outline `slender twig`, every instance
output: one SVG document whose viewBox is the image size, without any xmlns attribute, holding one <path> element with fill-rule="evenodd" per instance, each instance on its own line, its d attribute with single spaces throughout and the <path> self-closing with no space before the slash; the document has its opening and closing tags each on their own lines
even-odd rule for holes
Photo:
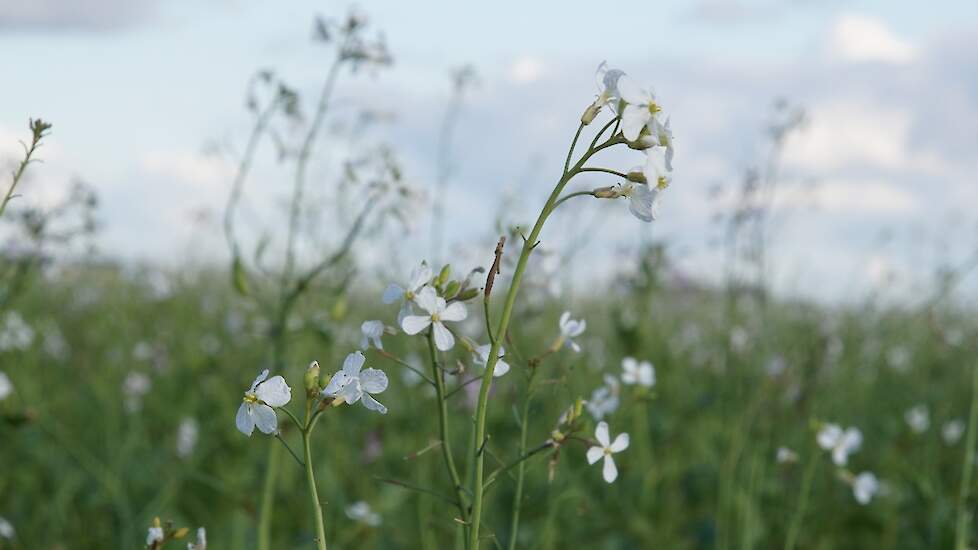
<svg viewBox="0 0 978 550">
<path fill-rule="evenodd" d="M 586 196 L 594 196 L 594 190 L 590 191 L 579 191 L 570 193 L 564 196 L 559 199 L 554 203 L 554 207 L 556 207 L 568 200 L 575 197 Z"/>
<path fill-rule="evenodd" d="M 473 383 L 478 382 L 482 380 L 482 376 L 477 376 L 461 383 L 450 391 L 445 394 L 445 399 L 448 399 L 463 389 L 467 386 Z"/>
<path fill-rule="evenodd" d="M 516 486 L 513 499 L 509 542 L 508 546 L 509 550 L 515 550 L 518 536 L 520 519 L 522 509 L 523 491 L 525 476 L 525 460 L 533 454 L 527 454 L 526 450 L 528 433 L 528 417 L 534 388 L 533 383 L 538 371 L 537 367 L 531 366 L 527 378 L 527 384 L 525 392 L 523 406 L 520 418 L 520 439 Z M 496 477 L 501 471 L 497 471 L 490 475 L 487 481 L 487 488 L 493 483 Z"/>
<path fill-rule="evenodd" d="M 450 497 L 433 490 L 422 487 L 398 480 L 389 478 L 375 477 L 376 480 L 385 483 L 405 488 L 407 489 L 434 496 L 452 505 L 457 505 L 456 501 Z"/>
<path fill-rule="evenodd" d="M 283 445 L 294 459 L 300 467 L 304 467 L 305 465 L 301 459 L 298 456 L 281 436 L 282 435 L 276 432 L 275 436 Z"/>
<path fill-rule="evenodd" d="M 809 450 L 810 455 L 803 476 L 802 485 L 797 506 L 791 521 L 785 544 L 785 550 L 793 550 L 797 542 L 810 496 L 812 483 L 818 461 L 818 457 L 816 452 Z"/>
<path fill-rule="evenodd" d="M 24 150 L 25 154 L 17 169 L 13 174 L 13 178 L 11 184 L 6 193 L 0 206 L 0 216 L 2 216 L 5 210 L 7 205 L 14 196 L 14 192 L 24 173 L 28 165 L 33 161 L 32 156 L 40 145 L 41 139 L 46 136 L 51 126 L 40 119 L 29 121 L 29 126 L 32 131 L 32 138 L 29 146 L 24 145 Z"/>
<path fill-rule="evenodd" d="M 432 372 L 435 382 L 436 396 L 438 408 L 439 434 L 443 458 L 450 477 L 456 497 L 456 502 L 462 521 L 468 521 L 468 512 L 462 484 L 451 449 L 446 396 L 445 389 L 444 374 L 438 365 L 438 358 L 433 335 L 433 329 L 428 329 L 427 340 L 429 351 L 429 356 L 432 367 Z"/>
<path fill-rule="evenodd" d="M 628 178 L 627 174 L 614 170 L 605 168 L 597 167 L 584 167 L 579 170 L 579 172 L 605 173 L 617 176 L 624 179 Z"/>
</svg>

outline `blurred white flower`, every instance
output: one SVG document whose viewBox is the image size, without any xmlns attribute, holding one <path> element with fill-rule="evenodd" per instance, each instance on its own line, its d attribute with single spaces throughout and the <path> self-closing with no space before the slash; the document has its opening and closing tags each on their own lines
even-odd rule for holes
<svg viewBox="0 0 978 550">
<path fill-rule="evenodd" d="M 373 398 L 371 394 L 379 394 L 386 390 L 389 383 L 387 376 L 383 371 L 371 368 L 361 370 L 365 362 L 365 358 L 361 351 L 357 351 L 348 355 L 344 361 L 342 370 L 333 375 L 328 384 L 321 392 L 323 396 L 341 398 L 347 403 L 351 405 L 360 400 L 367 409 L 386 414 L 388 409 Z"/>
<path fill-rule="evenodd" d="M 426 263 L 423 263 L 412 271 L 409 283 L 406 288 L 392 282 L 383 293 L 382 299 L 385 304 L 389 304 L 400 301 L 401 303 L 401 308 L 398 315 L 398 324 L 401 324 L 404 318 L 413 313 L 411 304 L 416 298 L 417 293 L 429 282 L 433 275 L 431 270 Z"/>
<path fill-rule="evenodd" d="M 605 385 L 597 388 L 592 392 L 590 399 L 585 402 L 585 406 L 590 414 L 597 420 L 601 420 L 607 415 L 614 413 L 618 408 L 620 404 L 620 384 L 617 378 L 609 375 L 604 376 Z"/>
<path fill-rule="evenodd" d="M 147 361 L 153 358 L 154 354 L 154 348 L 149 342 L 143 341 L 138 341 L 133 348 L 133 357 L 138 360 L 143 361 Z"/>
<path fill-rule="evenodd" d="M 867 505 L 880 490 L 880 484 L 876 476 L 870 472 L 862 472 L 855 477 L 852 482 L 852 488 L 854 496 L 857 502 L 863 505 Z"/>
<path fill-rule="evenodd" d="M 737 325 L 731 328 L 729 336 L 730 340 L 730 344 L 734 351 L 740 352 L 744 352 L 750 344 L 750 336 L 747 330 L 741 326 Z"/>
<path fill-rule="evenodd" d="M 820 447 L 831 452 L 833 462 L 838 466 L 842 466 L 846 465 L 849 455 L 857 451 L 861 447 L 862 439 L 862 434 L 857 428 L 853 427 L 843 430 L 839 425 L 830 423 L 823 426 L 817 435 L 817 442 Z"/>
<path fill-rule="evenodd" d="M 793 463 L 797 462 L 798 458 L 798 454 L 792 449 L 782 446 L 777 449 L 776 454 L 776 461 L 780 464 Z"/>
<path fill-rule="evenodd" d="M 617 185 L 615 190 L 616 196 L 629 198 L 629 212 L 638 219 L 645 222 L 650 222 L 656 219 L 658 214 L 657 210 L 658 206 L 657 200 L 658 190 L 651 187 L 644 183 L 638 183 L 627 180 Z"/>
<path fill-rule="evenodd" d="M 152 384 L 151 380 L 148 375 L 135 371 L 131 371 L 127 375 L 123 382 L 123 388 L 124 404 L 127 411 L 131 413 L 139 411 L 142 406 L 142 398 L 150 391 Z"/>
<path fill-rule="evenodd" d="M 621 377 L 622 382 L 627 385 L 633 385 L 637 384 L 646 387 L 651 387 L 655 385 L 656 380 L 654 367 L 650 362 L 646 361 L 640 362 L 632 357 L 625 357 L 622 362 L 623 373 Z"/>
<path fill-rule="evenodd" d="M 195 418 L 189 417 L 184 417 L 181 421 L 178 427 L 176 439 L 176 449 L 177 455 L 181 458 L 186 458 L 191 455 L 197 443 L 199 434 L 199 425 Z"/>
<path fill-rule="evenodd" d="M 559 320 L 560 338 L 560 342 L 570 346 L 576 352 L 580 352 L 581 348 L 573 339 L 583 333 L 586 328 L 586 320 L 574 320 L 570 318 L 570 311 L 565 311 L 561 316 Z"/>
<path fill-rule="evenodd" d="M 629 435 L 626 433 L 619 434 L 612 443 L 610 437 L 608 424 L 603 421 L 598 423 L 595 432 L 595 436 L 600 446 L 593 446 L 588 449 L 586 456 L 589 464 L 594 464 L 603 457 L 604 458 L 603 471 L 603 477 L 607 483 L 612 483 L 617 478 L 618 472 L 612 455 L 626 449 L 629 445 Z"/>
<path fill-rule="evenodd" d="M 34 339 L 35 333 L 32 327 L 15 311 L 10 311 L 4 316 L 0 331 L 0 351 L 15 350 L 25 350 L 30 347 Z"/>
<path fill-rule="evenodd" d="M 899 346 L 890 349 L 887 353 L 886 357 L 889 367 L 900 373 L 906 373 L 910 368 L 911 364 L 911 352 L 906 346 Z"/>
<path fill-rule="evenodd" d="M 596 106 L 600 107 L 610 102 L 614 108 L 614 104 L 620 98 L 620 94 L 618 90 L 618 80 L 626 74 L 622 70 L 609 68 L 607 62 L 603 61 L 598 67 L 596 71 L 596 78 L 599 95 L 595 102 Z"/>
<path fill-rule="evenodd" d="M 361 350 L 367 350 L 372 342 L 376 349 L 383 350 L 381 338 L 385 330 L 383 322 L 378 320 L 364 321 L 361 326 L 362 335 L 360 344 Z"/>
<path fill-rule="evenodd" d="M 510 365 L 503 360 L 503 356 L 505 355 L 505 350 L 502 345 L 498 350 L 498 358 L 493 373 L 493 377 L 499 377 L 507 373 L 510 369 Z M 475 350 L 474 362 L 479 365 L 485 366 L 487 364 L 491 348 L 490 344 L 478 346 Z"/>
<path fill-rule="evenodd" d="M 0 370 L 0 402 L 8 397 L 13 393 L 14 389 L 12 382 L 6 373 Z"/>
<path fill-rule="evenodd" d="M 783 356 L 775 355 L 768 360 L 765 366 L 765 371 L 768 376 L 772 377 L 777 377 L 784 373 L 787 369 L 787 363 Z"/>
<path fill-rule="evenodd" d="M 206 531 L 204 527 L 199 527 L 196 534 L 196 542 L 187 542 L 187 550 L 206 550 L 207 546 Z"/>
<path fill-rule="evenodd" d="M 62 361 L 67 360 L 70 348 L 61 331 L 56 324 L 50 323 L 43 328 L 43 342 L 42 346 L 45 353 L 57 360 Z"/>
<path fill-rule="evenodd" d="M 407 315 L 401 322 L 401 326 L 406 334 L 414 335 L 431 326 L 434 334 L 435 346 L 442 351 L 449 351 L 454 345 L 454 335 L 444 326 L 443 321 L 450 321 L 455 322 L 464 320 L 467 316 L 467 310 L 461 302 L 446 303 L 445 299 L 437 295 L 435 290 L 429 286 L 425 286 L 415 297 L 415 303 L 428 314 L 424 315 Z"/>
<path fill-rule="evenodd" d="M 282 407 L 291 401 L 291 389 L 282 376 L 278 375 L 268 379 L 269 370 L 265 369 L 259 375 L 245 394 L 236 416 L 236 425 L 238 430 L 250 437 L 256 425 L 261 432 L 271 435 L 277 431 L 277 416 L 273 407 Z"/>
<path fill-rule="evenodd" d="M 622 99 L 627 103 L 621 115 L 622 132 L 627 141 L 636 141 L 643 129 L 650 126 L 650 124 L 661 110 L 652 91 L 639 87 L 635 81 L 626 75 L 621 75 L 617 82 L 617 88 Z"/>
<path fill-rule="evenodd" d="M 964 422 L 959 419 L 953 419 L 944 424 L 942 431 L 942 438 L 947 445 L 955 445 L 960 439 L 964 433 L 966 427 Z"/>
<path fill-rule="evenodd" d="M 929 429 L 930 423 L 929 412 L 925 404 L 919 404 L 906 411 L 904 416 L 905 420 L 910 428 L 914 433 L 920 434 L 925 432 Z"/>
<path fill-rule="evenodd" d="M 361 522 L 372 527 L 380 526 L 381 522 L 381 516 L 372 510 L 368 503 L 362 501 L 358 501 L 348 506 L 345 510 L 346 516 L 352 520 Z"/>
<path fill-rule="evenodd" d="M 161 543 L 164 539 L 164 535 L 163 528 L 154 526 L 149 528 L 147 533 L 146 544 L 147 546 L 151 546 L 155 543 Z"/>
<path fill-rule="evenodd" d="M 11 540 L 15 537 L 15 530 L 12 524 L 8 520 L 3 517 L 0 517 L 0 538 Z"/>
</svg>

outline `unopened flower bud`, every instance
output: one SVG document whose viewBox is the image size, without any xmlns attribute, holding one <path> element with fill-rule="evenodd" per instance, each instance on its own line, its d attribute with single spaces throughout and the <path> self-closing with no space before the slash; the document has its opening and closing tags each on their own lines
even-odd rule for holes
<svg viewBox="0 0 978 550">
<path fill-rule="evenodd" d="M 618 198 L 619 195 L 616 186 L 605 187 L 596 189 L 592 192 L 593 196 L 597 198 Z"/>
<path fill-rule="evenodd" d="M 457 279 L 449 282 L 445 289 L 443 297 L 447 300 L 452 298 L 458 293 L 461 286 Z"/>
<path fill-rule="evenodd" d="M 479 295 L 479 289 L 475 288 L 468 288 L 460 293 L 456 298 L 457 301 L 462 301 L 462 302 L 471 300 Z"/>
<path fill-rule="evenodd" d="M 627 177 L 628 181 L 639 183 L 644 183 L 642 184 L 648 183 L 645 174 L 641 171 L 632 171 L 627 173 Z"/>
<path fill-rule="evenodd" d="M 585 125 L 589 125 L 596 117 L 600 112 L 602 106 L 597 100 L 595 102 L 588 106 L 584 112 L 581 117 L 581 122 Z"/>
<path fill-rule="evenodd" d="M 441 270 L 435 282 L 435 286 L 441 287 L 445 285 L 449 278 L 451 274 L 451 266 L 447 263 Z"/>
<path fill-rule="evenodd" d="M 320 390 L 319 384 L 320 366 L 317 361 L 313 361 L 308 368 L 304 376 L 304 386 L 309 396 L 315 396 Z"/>
<path fill-rule="evenodd" d="M 180 539 L 186 537 L 189 532 L 189 528 L 185 527 L 181 527 L 174 532 L 172 536 L 173 539 Z"/>
</svg>

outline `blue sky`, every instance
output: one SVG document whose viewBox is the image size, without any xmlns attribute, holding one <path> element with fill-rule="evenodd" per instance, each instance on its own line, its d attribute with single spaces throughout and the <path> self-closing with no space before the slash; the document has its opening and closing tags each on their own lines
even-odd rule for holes
<svg viewBox="0 0 978 550">
<path fill-rule="evenodd" d="M 578 117 L 594 93 L 593 68 L 604 59 L 657 88 L 672 116 L 678 147 L 675 178 L 655 227 L 638 227 L 621 205 L 603 205 L 593 227 L 632 243 L 650 235 L 668 241 L 684 271 L 714 273 L 718 251 L 708 246 L 716 231 L 709 218 L 724 207 L 723 199 L 708 200 L 711 187 L 731 188 L 762 152 L 760 137 L 772 99 L 783 95 L 807 108 L 811 123 L 785 147 L 783 222 L 776 237 L 777 283 L 782 290 L 831 298 L 854 298 L 895 276 L 894 292 L 913 295 L 938 262 L 960 262 L 977 244 L 978 165 L 972 151 L 978 123 L 978 6 L 969 0 L 928 5 L 909 2 L 812 0 L 772 1 L 703 0 L 690 2 L 616 2 L 613 10 L 590 3 L 514 2 L 362 2 L 357 4 L 385 34 L 397 64 L 376 78 L 358 77 L 342 84 L 343 100 L 399 113 L 397 120 L 377 136 L 395 146 L 410 178 L 423 188 L 433 180 L 435 139 L 448 91 L 447 70 L 464 63 L 474 64 L 481 78 L 459 118 L 455 177 L 449 199 L 455 247 L 489 238 L 491 214 L 473 215 L 498 201 L 502 189 L 524 189 L 534 199 L 545 193 Z M 187 1 L 90 0 L 83 5 L 62 0 L 39 1 L 0 5 L 0 65 L 6 82 L 0 109 L 0 158 L 11 156 L 30 116 L 42 116 L 56 123 L 42 167 L 37 169 L 34 200 L 49 200 L 74 175 L 93 183 L 102 195 L 103 249 L 131 258 L 184 258 L 189 249 L 221 251 L 221 235 L 189 220 L 202 211 L 219 212 L 227 191 L 227 167 L 201 153 L 208 141 L 242 142 L 248 120 L 242 108 L 244 85 L 257 67 L 273 67 L 303 93 L 315 91 L 328 61 L 325 50 L 309 42 L 314 14 L 341 16 L 348 4 L 296 1 L 287 4 L 239 0 Z M 565 222 L 573 233 L 583 216 L 574 214 Z M 611 271 L 610 257 L 596 270 Z M 880 234 L 893 235 L 881 246 Z"/>
</svg>

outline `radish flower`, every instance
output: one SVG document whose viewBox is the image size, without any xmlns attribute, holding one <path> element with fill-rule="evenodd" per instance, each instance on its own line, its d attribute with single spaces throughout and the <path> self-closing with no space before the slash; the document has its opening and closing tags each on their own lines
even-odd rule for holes
<svg viewBox="0 0 978 550">
<path fill-rule="evenodd" d="M 632 357 L 625 357 L 622 363 L 623 373 L 621 377 L 622 382 L 627 385 L 633 385 L 637 384 L 646 387 L 652 387 L 655 383 L 655 370 L 651 363 L 647 361 L 640 362 Z"/>
<path fill-rule="evenodd" d="M 14 388 L 12 383 L 10 379 L 7 374 L 0 370 L 0 402 L 10 396 L 9 395 L 13 393 Z"/>
<path fill-rule="evenodd" d="M 603 471 L 603 478 L 608 483 L 614 482 L 618 474 L 617 468 L 612 455 L 626 449 L 629 445 L 629 435 L 626 433 L 619 434 L 612 443 L 610 439 L 609 428 L 607 423 L 602 421 L 598 423 L 595 432 L 595 436 L 600 446 L 593 446 L 588 449 L 586 456 L 589 464 L 594 464 L 603 457 L 604 458 Z"/>
<path fill-rule="evenodd" d="M 623 100 L 627 103 L 621 115 L 622 132 L 627 141 L 636 141 L 644 128 L 648 127 L 652 130 L 652 122 L 661 110 L 652 91 L 641 88 L 628 75 L 623 75 L 618 79 L 617 88 Z"/>
<path fill-rule="evenodd" d="M 599 92 L 595 105 L 602 106 L 608 103 L 615 104 L 620 97 L 618 89 L 618 82 L 625 74 L 623 70 L 609 68 L 607 62 L 603 61 L 598 67 L 596 71 L 596 79 Z"/>
<path fill-rule="evenodd" d="M 859 504 L 867 505 L 880 490 L 880 483 L 876 476 L 870 472 L 862 472 L 853 479 L 852 484 L 852 488 L 854 497 Z"/>
<path fill-rule="evenodd" d="M 362 335 L 360 344 L 361 350 L 367 350 L 372 342 L 376 349 L 383 350 L 381 338 L 385 329 L 383 322 L 376 320 L 362 322 L 361 329 Z"/>
<path fill-rule="evenodd" d="M 590 414 L 597 420 L 602 420 L 605 416 L 613 413 L 619 408 L 620 402 L 620 384 L 617 378 L 606 374 L 604 378 L 605 385 L 597 388 L 591 394 L 590 399 L 585 402 L 585 406 Z"/>
<path fill-rule="evenodd" d="M 366 359 L 361 351 L 357 351 L 348 355 L 343 363 L 342 370 L 333 375 L 326 387 L 321 392 L 324 397 L 342 398 L 344 402 L 351 405 L 360 400 L 367 409 L 386 414 L 388 410 L 385 406 L 374 399 L 371 394 L 379 394 L 387 389 L 389 382 L 385 372 L 374 368 L 362 369 Z"/>
<path fill-rule="evenodd" d="M 199 527 L 196 534 L 196 542 L 192 543 L 188 542 L 187 547 L 188 550 L 206 550 L 207 546 L 206 531 L 204 527 Z"/>
<path fill-rule="evenodd" d="M 273 434 L 277 429 L 277 417 L 273 407 L 281 407 L 287 404 L 291 399 L 291 389 L 282 376 L 278 375 L 268 379 L 269 370 L 265 369 L 254 381 L 250 388 L 244 395 L 243 401 L 236 414 L 236 425 L 238 430 L 250 437 L 255 427 L 265 434 Z"/>
<path fill-rule="evenodd" d="M 412 335 L 417 334 L 431 326 L 433 331 L 436 347 L 442 351 L 449 351 L 454 345 L 454 335 L 444 326 L 443 321 L 450 321 L 455 322 L 464 320 L 467 316 L 467 310 L 462 302 L 454 302 L 449 305 L 444 298 L 438 296 L 433 288 L 426 285 L 415 297 L 416 304 L 428 314 L 421 315 L 408 315 L 401 322 L 401 326 L 405 333 Z"/>
<path fill-rule="evenodd" d="M 583 333 L 586 328 L 586 320 L 574 320 L 570 318 L 570 311 L 565 311 L 561 316 L 559 320 L 560 335 L 559 340 L 560 345 L 567 344 L 576 352 L 580 352 L 581 348 L 573 339 Z"/>
<path fill-rule="evenodd" d="M 845 466 L 849 455 L 855 452 L 860 448 L 862 441 L 862 434 L 857 428 L 853 427 L 843 430 L 838 424 L 827 424 L 817 433 L 817 442 L 822 448 L 831 452 L 833 462 L 838 466 Z"/>
<path fill-rule="evenodd" d="M 494 368 L 493 377 L 499 377 L 504 375 L 510 370 L 510 366 L 502 359 L 505 353 L 504 346 L 499 347 L 497 361 Z M 489 355 L 491 351 L 491 345 L 488 344 L 479 346 L 475 350 L 475 355 L 474 362 L 479 365 L 485 366 L 488 361 Z"/>
<path fill-rule="evenodd" d="M 385 304 L 389 304 L 400 301 L 401 303 L 401 308 L 398 315 L 398 323 L 401 323 L 405 317 L 412 314 L 413 310 L 411 304 L 415 299 L 417 294 L 431 279 L 433 275 L 432 271 L 424 261 L 423 263 L 412 271 L 409 283 L 406 288 L 392 282 L 383 293 L 382 299 Z"/>
</svg>

